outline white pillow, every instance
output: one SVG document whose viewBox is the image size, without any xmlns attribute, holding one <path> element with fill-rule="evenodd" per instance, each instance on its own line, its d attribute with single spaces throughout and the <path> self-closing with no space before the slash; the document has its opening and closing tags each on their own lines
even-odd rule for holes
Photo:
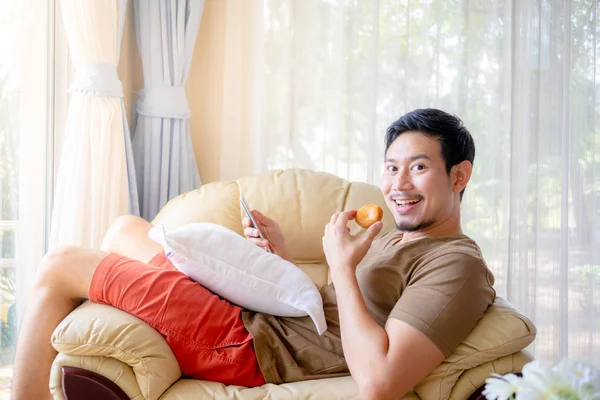
<svg viewBox="0 0 600 400">
<path fill-rule="evenodd" d="M 309 315 L 321 335 L 327 328 L 321 295 L 310 277 L 295 265 L 274 254 L 268 253 L 240 235 L 220 225 L 209 223 L 191 223 L 166 233 L 163 225 L 155 225 L 148 234 L 150 238 L 163 246 L 166 255 L 177 269 L 214 293 L 246 309 L 278 316 L 297 317 Z"/>
</svg>

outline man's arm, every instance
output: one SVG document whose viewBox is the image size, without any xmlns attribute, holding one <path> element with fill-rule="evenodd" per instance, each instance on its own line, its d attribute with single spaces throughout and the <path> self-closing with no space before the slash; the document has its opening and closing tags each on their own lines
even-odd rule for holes
<svg viewBox="0 0 600 400">
<path fill-rule="evenodd" d="M 418 330 L 399 320 L 389 318 L 384 329 L 375 321 L 368 311 L 360 291 L 353 268 L 340 268 L 334 280 L 339 311 L 343 351 L 351 373 L 358 387 L 362 399 L 397 399 L 410 390 L 444 360 L 444 355 L 431 340 Z"/>
<path fill-rule="evenodd" d="M 348 220 L 354 218 L 356 211 L 352 210 L 333 215 L 325 230 L 323 244 L 335 287 L 340 321 L 343 351 L 350 371 L 358 386 L 362 399 L 396 399 L 407 392 L 444 360 L 444 355 L 432 341 L 417 329 L 399 320 L 389 319 L 384 329 L 377 323 L 368 311 L 358 285 L 355 273 L 357 266 L 369 249 L 374 238 L 381 232 L 383 225 L 379 222 L 371 226 L 363 235 L 355 236 L 348 233 L 347 228 Z"/>
</svg>

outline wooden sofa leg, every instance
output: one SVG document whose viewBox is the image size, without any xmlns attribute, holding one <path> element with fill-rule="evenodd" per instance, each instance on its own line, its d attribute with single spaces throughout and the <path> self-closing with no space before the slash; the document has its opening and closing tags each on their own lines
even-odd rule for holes
<svg viewBox="0 0 600 400">
<path fill-rule="evenodd" d="M 486 397 L 481 393 L 484 391 L 485 387 L 486 386 L 482 386 L 471 395 L 467 400 L 486 400 Z"/>
<path fill-rule="evenodd" d="M 83 369 L 72 367 L 62 367 L 62 381 L 63 393 L 66 400 L 129 400 L 129 398 L 118 385 L 101 375 L 94 372 Z"/>
</svg>

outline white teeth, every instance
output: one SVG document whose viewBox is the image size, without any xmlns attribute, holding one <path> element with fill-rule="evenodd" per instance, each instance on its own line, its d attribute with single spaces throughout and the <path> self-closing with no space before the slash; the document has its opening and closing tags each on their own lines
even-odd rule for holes
<svg viewBox="0 0 600 400">
<path fill-rule="evenodd" d="M 407 204 L 411 204 L 416 203 L 420 200 L 414 199 L 410 200 L 395 200 L 395 201 L 398 205 L 403 206 Z"/>
</svg>

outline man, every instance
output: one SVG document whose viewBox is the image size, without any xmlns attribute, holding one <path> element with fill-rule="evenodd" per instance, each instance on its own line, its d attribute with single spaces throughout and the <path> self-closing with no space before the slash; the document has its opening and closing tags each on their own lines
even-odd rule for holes
<svg viewBox="0 0 600 400">
<path fill-rule="evenodd" d="M 136 217 L 120 218 L 108 233 L 101 251 L 69 247 L 50 252 L 40 266 L 34 294 L 24 318 L 15 360 L 14 399 L 48 398 L 49 367 L 56 354 L 50 345 L 50 335 L 59 322 L 83 299 L 110 304 L 137 316 L 158 330 L 171 346 L 184 374 L 196 378 L 250 386 L 352 374 L 363 399 L 396 399 L 408 391 L 445 359 L 468 334 L 494 299 L 493 279 L 476 244 L 461 232 L 460 201 L 471 175 L 474 156 L 474 140 L 458 118 L 434 109 L 412 111 L 392 124 L 386 134 L 385 166 L 381 181 L 381 189 L 399 230 L 375 238 L 383 228 L 381 223 L 374 224 L 361 236 L 352 236 L 346 226 L 356 213 L 355 209 L 335 214 L 325 228 L 323 244 L 333 283 L 321 289 L 329 329 L 319 337 L 310 318 L 281 318 L 241 309 L 222 300 L 174 269 L 157 244 L 146 237 L 151 224 Z M 288 259 L 284 234 L 276 222 L 253 210 L 265 238 L 261 240 L 245 218 L 245 235 L 256 244 Z"/>
</svg>

